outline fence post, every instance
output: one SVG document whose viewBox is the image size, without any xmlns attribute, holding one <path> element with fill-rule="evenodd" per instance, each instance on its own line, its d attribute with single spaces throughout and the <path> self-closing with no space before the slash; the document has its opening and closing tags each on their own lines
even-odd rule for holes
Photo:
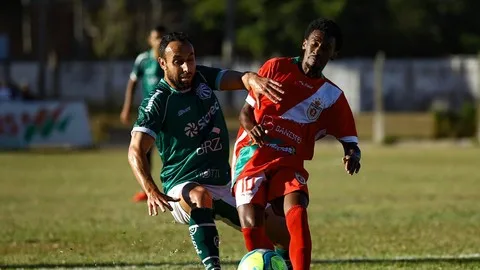
<svg viewBox="0 0 480 270">
<path fill-rule="evenodd" d="M 476 136 L 477 138 L 477 142 L 479 142 L 480 144 L 480 50 L 477 55 L 477 73 L 476 100 L 476 112 L 477 116 L 476 118 L 477 128 L 477 132 Z"/>
<path fill-rule="evenodd" d="M 382 144 L 385 140 L 384 110 L 383 101 L 383 73 L 385 58 L 385 54 L 383 51 L 379 51 L 375 56 L 374 67 L 374 106 L 373 129 L 373 142 L 377 144 Z"/>
</svg>

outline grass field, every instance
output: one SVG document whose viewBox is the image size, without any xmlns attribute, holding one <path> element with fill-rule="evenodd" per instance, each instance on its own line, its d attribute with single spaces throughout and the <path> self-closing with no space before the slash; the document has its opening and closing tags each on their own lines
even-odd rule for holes
<svg viewBox="0 0 480 270">
<path fill-rule="evenodd" d="M 365 146 L 363 150 L 363 165 L 360 175 L 353 177 L 346 175 L 339 163 L 342 151 L 337 145 L 321 144 L 317 149 L 317 160 L 309 163 L 311 199 L 309 214 L 313 243 L 313 269 L 480 269 L 480 256 L 473 259 L 442 259 L 433 257 L 480 254 L 480 175 L 479 148 L 470 148 L 407 146 L 384 148 Z M 126 159 L 126 149 L 73 152 L 27 153 L 0 153 L 0 268 L 44 268 L 59 266 L 66 268 L 95 267 L 111 268 L 118 266 L 127 268 L 144 267 L 159 269 L 201 269 L 189 239 L 186 227 L 172 222 L 171 215 L 167 213 L 149 218 L 145 204 L 131 203 L 130 198 L 139 188 L 132 175 Z M 241 234 L 220 223 L 222 259 L 225 263 L 225 269 L 235 269 L 235 265 L 245 252 Z M 412 256 L 419 259 L 396 259 L 394 258 Z M 155 165 L 156 176 L 160 165 Z"/>
</svg>

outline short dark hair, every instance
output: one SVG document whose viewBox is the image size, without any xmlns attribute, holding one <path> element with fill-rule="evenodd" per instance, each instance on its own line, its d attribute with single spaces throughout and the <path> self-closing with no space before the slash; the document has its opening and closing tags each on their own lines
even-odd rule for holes
<svg viewBox="0 0 480 270">
<path fill-rule="evenodd" d="M 167 31 L 166 27 L 162 25 L 158 25 L 154 26 L 151 30 L 151 31 L 155 31 L 161 34 L 162 35 L 166 33 Z"/>
<path fill-rule="evenodd" d="M 159 48 L 159 53 L 161 58 L 165 58 L 165 52 L 166 48 L 171 42 L 178 41 L 183 43 L 187 42 L 191 44 L 191 42 L 187 34 L 183 32 L 172 32 L 162 36 L 162 37 Z"/>
<path fill-rule="evenodd" d="M 334 37 L 336 41 L 335 51 L 339 51 L 341 48 L 343 44 L 343 36 L 340 27 L 332 20 L 323 18 L 319 18 L 312 21 L 307 28 L 305 32 L 304 39 L 308 39 L 310 35 L 313 31 L 318 30 L 322 32 L 327 36 L 332 37 Z"/>
</svg>

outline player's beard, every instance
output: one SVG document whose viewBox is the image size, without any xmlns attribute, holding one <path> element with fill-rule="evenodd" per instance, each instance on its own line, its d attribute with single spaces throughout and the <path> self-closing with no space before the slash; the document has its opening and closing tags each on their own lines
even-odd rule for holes
<svg viewBox="0 0 480 270">
<path fill-rule="evenodd" d="M 171 74 L 167 70 L 166 74 L 168 79 L 173 85 L 176 90 L 182 91 L 187 90 L 191 88 L 191 80 L 186 81 L 182 81 L 181 78 L 182 75 L 175 76 Z"/>
<path fill-rule="evenodd" d="M 308 77 L 316 78 L 314 77 L 320 77 L 322 76 L 322 72 L 324 67 L 322 66 L 321 61 L 320 59 L 316 59 L 316 61 L 312 61 L 312 57 L 308 57 L 305 62 L 306 67 L 307 65 L 308 71 L 306 74 Z M 300 61 L 301 65 L 304 61 L 304 52 L 303 50 L 302 55 Z"/>
</svg>

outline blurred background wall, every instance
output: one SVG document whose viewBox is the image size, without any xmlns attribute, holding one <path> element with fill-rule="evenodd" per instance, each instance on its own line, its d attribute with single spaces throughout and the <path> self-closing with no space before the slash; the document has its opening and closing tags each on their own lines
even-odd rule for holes
<svg viewBox="0 0 480 270">
<path fill-rule="evenodd" d="M 475 115 L 476 101 L 480 95 L 480 71 L 478 57 L 480 46 L 480 21 L 477 14 L 480 9 L 480 1 L 469 0 L 235 0 L 4 0 L 0 2 L 0 78 L 27 88 L 36 99 L 84 101 L 92 111 L 116 112 L 120 110 L 126 84 L 135 56 L 146 49 L 146 37 L 152 25 L 163 24 L 170 30 L 188 32 L 194 44 L 199 63 L 240 70 L 257 70 L 266 59 L 275 56 L 295 56 L 299 54 L 304 31 L 310 21 L 318 17 L 327 17 L 336 20 L 343 30 L 344 44 L 339 58 L 327 65 L 326 75 L 344 90 L 354 112 L 358 115 L 379 110 L 394 113 L 418 113 L 441 109 L 442 111 L 458 112 L 469 106 L 471 115 Z M 228 115 L 235 115 L 243 102 L 244 92 L 218 94 Z M 380 82 L 380 108 L 376 107 L 375 90 L 376 82 Z M 375 56 L 383 53 L 386 57 L 384 62 Z M 136 105 L 140 102 L 140 91 L 137 91 Z M 375 76 L 377 68 L 380 72 Z"/>
</svg>

